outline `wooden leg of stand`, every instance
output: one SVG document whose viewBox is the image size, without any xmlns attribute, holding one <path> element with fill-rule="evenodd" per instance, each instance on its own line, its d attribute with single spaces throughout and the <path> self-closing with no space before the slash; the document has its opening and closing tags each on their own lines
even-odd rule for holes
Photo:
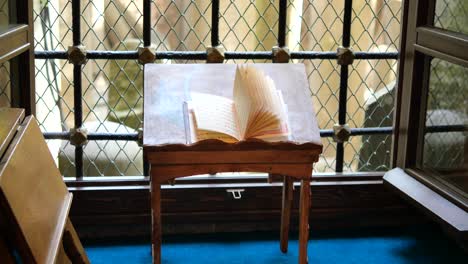
<svg viewBox="0 0 468 264">
<path fill-rule="evenodd" d="M 309 219 L 310 197 L 311 193 L 310 188 L 310 180 L 301 180 L 300 204 L 299 208 L 300 212 L 299 233 L 299 264 L 306 264 L 308 261 L 307 252 L 307 248 L 309 232 Z"/>
<path fill-rule="evenodd" d="M 286 253 L 288 249 L 288 238 L 290 222 L 290 218 L 292 205 L 293 195 L 293 179 L 285 175 L 283 180 L 282 201 L 281 223 L 280 244 L 280 248 L 283 253 Z"/>
<path fill-rule="evenodd" d="M 154 182 L 151 183 L 152 189 L 151 193 L 152 215 L 152 246 L 153 264 L 161 264 L 161 241 L 162 243 L 161 236 L 162 235 L 161 228 L 162 228 L 161 223 L 161 184 Z"/>
<path fill-rule="evenodd" d="M 90 262 L 80 240 L 74 227 L 72 223 L 68 217 L 67 220 L 63 235 L 62 241 L 64 249 L 68 257 L 71 261 L 73 263 L 85 264 L 89 264 Z"/>
</svg>

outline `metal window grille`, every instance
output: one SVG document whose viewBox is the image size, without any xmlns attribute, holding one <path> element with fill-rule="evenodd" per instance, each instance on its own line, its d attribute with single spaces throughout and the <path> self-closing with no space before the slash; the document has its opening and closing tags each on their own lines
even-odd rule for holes
<svg viewBox="0 0 468 264">
<path fill-rule="evenodd" d="M 273 46 L 290 47 L 290 62 L 306 63 L 310 80 L 314 80 L 311 90 L 318 115 L 322 117 L 322 134 L 325 152 L 333 153 L 334 159 L 322 158 L 324 166 L 315 170 L 340 172 L 354 170 L 385 170 L 389 169 L 394 86 L 385 86 L 385 80 L 394 76 L 398 57 L 399 32 L 387 32 L 391 24 L 400 24 L 400 8 L 389 8 L 389 1 L 378 1 L 380 6 L 371 6 L 371 0 L 359 3 L 348 0 L 336 2 L 332 0 L 314 1 L 275 0 L 265 1 L 208 1 L 102 0 L 98 1 L 62 0 L 60 6 L 54 4 L 60 0 L 43 0 L 35 10 L 35 24 L 44 33 L 36 36 L 36 77 L 46 80 L 47 85 L 37 93 L 37 109 L 45 114 L 40 120 L 45 137 L 49 142 L 60 141 L 59 154 L 68 166 L 62 166 L 62 173 L 80 178 L 85 175 L 126 174 L 129 170 L 145 173 L 136 163 L 142 154 L 141 149 L 130 155 L 126 150 L 130 143 L 138 140 L 137 128 L 141 126 L 141 114 L 137 110 L 143 99 L 141 78 L 143 66 L 138 63 L 138 47 L 156 46 L 156 63 L 185 63 L 204 62 L 207 58 L 207 46 L 222 46 L 225 50 L 225 63 L 250 62 L 271 62 L 273 58 Z M 94 119 L 95 128 L 87 134 L 88 145 L 71 146 L 72 132 Z M 85 64 L 67 64 L 69 46 L 78 49 L 81 45 L 85 46 Z M 333 125 L 342 126 L 350 125 L 350 141 L 335 142 Z M 362 93 L 372 89 L 382 89 L 382 95 L 372 93 L 363 103 L 356 99 L 356 92 Z M 343 57 L 336 51 L 339 47 L 345 52 L 352 48 L 353 63 L 346 61 L 338 63 Z M 57 129 L 46 125 L 58 108 L 61 124 Z M 367 112 L 362 122 L 355 122 L 357 110 Z M 123 167 L 119 167 L 114 162 L 118 157 L 130 161 Z M 324 91 L 330 95 L 324 100 L 317 100 L 314 95 Z M 293 18 L 302 26 L 299 32 L 287 18 Z M 104 35 L 98 35 L 94 29 L 99 26 L 106 27 Z M 104 124 L 111 119 L 118 125 L 110 128 Z M 94 153 L 90 154 L 84 150 L 94 143 Z M 108 160 L 104 167 L 97 164 L 97 159 Z M 322 75 L 321 67 L 331 68 L 327 75 Z M 55 34 L 53 28 L 60 26 L 61 34 Z M 308 39 L 314 40 L 314 46 L 304 44 Z M 46 94 L 53 94 L 51 102 L 45 100 Z M 88 13 L 99 14 L 93 19 L 89 19 Z M 116 99 L 108 99 L 110 93 L 117 94 Z M 59 76 L 61 80 L 61 91 L 57 91 Z M 104 17 L 105 12 L 112 12 L 114 16 Z M 358 148 L 351 141 L 362 142 Z M 381 47 L 382 40 L 387 40 L 385 48 Z M 255 45 L 247 45 L 251 39 L 255 40 Z M 387 67 L 387 71 L 378 71 L 379 67 Z M 117 24 L 125 30 L 116 31 Z M 113 47 L 105 43 L 112 39 Z M 346 151 L 354 154 L 345 158 Z M 99 112 L 100 107 L 106 109 L 103 114 Z M 370 88 L 370 77 L 375 84 Z M 111 155 L 108 148 L 115 148 Z M 242 7 L 238 2 L 247 2 Z"/>
</svg>

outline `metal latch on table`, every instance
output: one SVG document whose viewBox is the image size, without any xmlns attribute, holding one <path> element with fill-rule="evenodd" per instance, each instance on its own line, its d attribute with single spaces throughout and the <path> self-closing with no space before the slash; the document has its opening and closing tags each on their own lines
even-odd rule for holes
<svg viewBox="0 0 468 264">
<path fill-rule="evenodd" d="M 246 191 L 243 189 L 227 189 L 226 192 L 231 193 L 234 199 L 241 199 L 242 197 L 242 192 Z"/>
</svg>

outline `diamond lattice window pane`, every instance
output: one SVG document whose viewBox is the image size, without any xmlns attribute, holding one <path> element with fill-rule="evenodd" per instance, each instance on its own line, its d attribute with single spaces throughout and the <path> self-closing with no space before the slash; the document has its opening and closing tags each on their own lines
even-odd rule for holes
<svg viewBox="0 0 468 264">
<path fill-rule="evenodd" d="M 151 41 L 158 51 L 169 51 L 173 50 L 182 51 L 195 51 L 206 50 L 206 46 L 210 45 L 211 1 L 205 0 L 197 1 L 193 0 L 189 1 L 182 1 L 170 0 L 156 1 L 152 0 L 151 9 L 152 16 L 151 19 Z"/>
<path fill-rule="evenodd" d="M 0 0 L 0 25 L 7 25 L 10 23 L 9 10 L 9 0 Z"/>
<path fill-rule="evenodd" d="M 401 0 L 391 0 L 387 1 L 353 1 L 353 8 L 351 32 L 351 46 L 355 51 L 359 50 L 364 51 L 395 51 L 399 48 L 400 36 Z"/>
<path fill-rule="evenodd" d="M 3 107 L 11 107 L 11 90 L 10 69 L 10 62 L 8 61 L 4 61 L 6 62 L 0 63 L 0 108 Z"/>
<path fill-rule="evenodd" d="M 138 0 L 122 1 L 124 0 L 111 0 L 99 1 L 95 0 L 93 1 L 86 1 L 82 2 L 82 26 L 81 30 L 82 34 L 82 42 L 88 50 L 135 50 L 142 43 L 143 21 L 142 1 Z"/>
<path fill-rule="evenodd" d="M 344 143 L 344 161 L 343 170 L 344 172 L 381 171 L 386 171 L 390 170 L 392 137 L 391 135 L 367 135 L 363 136 L 353 136 L 349 142 Z"/>
<path fill-rule="evenodd" d="M 290 0 L 288 7 L 287 38 L 287 46 L 294 51 L 334 51 L 340 46 L 343 28 L 343 21 L 342 21 L 344 5 L 343 1 L 330 0 L 324 1 L 300 1 Z"/>
<path fill-rule="evenodd" d="M 62 60 L 48 59 L 46 60 L 36 60 L 35 62 L 36 110 L 36 118 L 40 125 L 42 131 L 53 132 L 66 131 L 73 126 L 74 117 L 73 110 L 73 66 L 66 61 Z"/>
<path fill-rule="evenodd" d="M 142 115 L 143 91 L 143 75 L 142 66 L 135 60 L 89 60 L 83 69 L 83 76 L 82 80 L 83 92 L 83 117 L 84 123 L 91 122 L 96 122 L 103 126 L 104 132 L 115 133 L 117 129 L 125 133 L 134 132 L 141 127 Z M 111 129 L 106 126 L 106 123 L 116 123 L 115 129 Z"/>
<path fill-rule="evenodd" d="M 437 0 L 436 3 L 435 13 L 434 20 L 434 25 L 441 28 L 465 34 L 468 34 L 468 1 L 464 0 Z"/>
<path fill-rule="evenodd" d="M 220 40 L 225 50 L 246 51 L 271 51 L 273 46 L 277 45 L 278 17 L 278 1 L 258 1 L 250 0 L 248 1 L 220 1 L 220 7 L 219 34 Z"/>
<path fill-rule="evenodd" d="M 468 102 L 468 68 L 454 64 L 436 58 L 431 61 L 431 69 L 426 117 L 426 127 L 455 125 L 464 126 L 468 125 L 468 112 L 467 108 Z M 462 167 L 466 158 L 466 132 L 461 131 L 459 132 L 425 133 L 425 139 L 423 157 L 423 166 L 436 169 L 453 169 Z"/>
<path fill-rule="evenodd" d="M 68 46 L 72 45 L 72 36 L 71 7 L 72 5 L 71 0 L 50 0 L 46 1 L 33 1 L 34 5 L 33 11 L 34 31 L 34 36 L 35 50 L 67 50 Z"/>
</svg>

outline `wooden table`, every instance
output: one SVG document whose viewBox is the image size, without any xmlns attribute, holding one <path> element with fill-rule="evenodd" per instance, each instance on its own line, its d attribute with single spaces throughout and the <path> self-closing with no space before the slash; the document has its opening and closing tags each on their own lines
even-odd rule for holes
<svg viewBox="0 0 468 264">
<path fill-rule="evenodd" d="M 192 91 L 209 93 L 232 98 L 235 68 L 235 64 L 174 64 L 170 65 L 146 64 L 144 74 L 144 114 L 143 147 L 146 158 L 150 164 L 152 220 L 153 224 L 152 243 L 153 263 L 161 263 L 161 185 L 173 179 L 192 175 L 222 172 L 235 172 L 250 171 L 284 175 L 283 195 L 281 227 L 281 250 L 286 253 L 292 196 L 293 179 L 301 180 L 299 242 L 299 263 L 307 263 L 308 224 L 310 201 L 310 184 L 313 166 L 322 150 L 322 146 L 311 98 L 304 64 L 254 64 L 273 79 L 277 89 L 281 89 L 284 100 L 288 107 L 288 114 L 291 132 L 290 141 L 271 143 L 255 140 L 229 144 L 214 140 L 208 140 L 190 144 L 186 134 L 183 109 L 183 103 L 189 99 Z"/>
</svg>

